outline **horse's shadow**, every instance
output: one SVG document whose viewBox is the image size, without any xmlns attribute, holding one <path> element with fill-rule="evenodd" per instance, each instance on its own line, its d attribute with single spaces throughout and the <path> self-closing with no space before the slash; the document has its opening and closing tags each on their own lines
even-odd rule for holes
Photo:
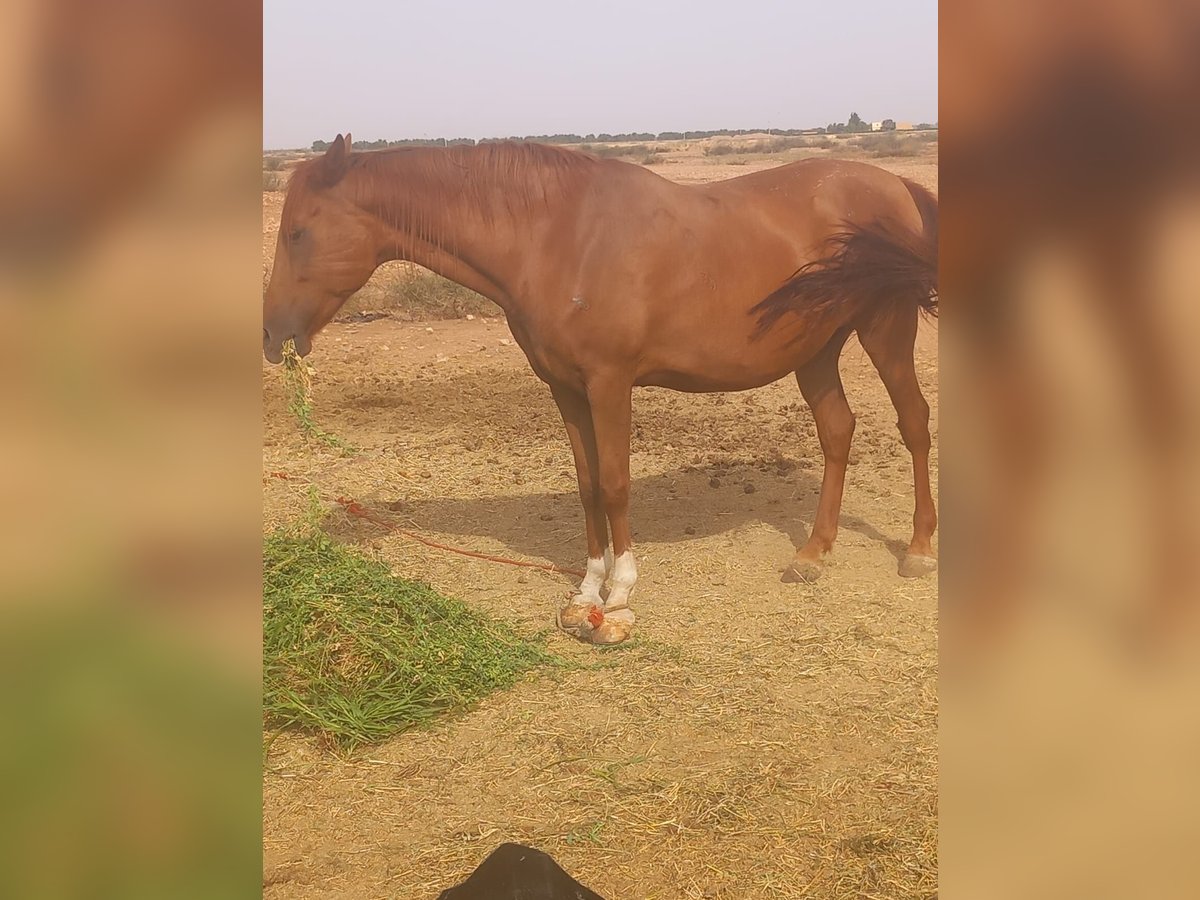
<svg viewBox="0 0 1200 900">
<path fill-rule="evenodd" d="M 805 524 L 813 521 L 820 482 L 814 471 L 798 469 L 786 474 L 732 466 L 716 488 L 710 484 L 711 472 L 689 467 L 634 479 L 631 490 L 631 522 L 637 543 L 679 543 L 734 531 L 748 524 L 765 524 L 786 534 L 796 548 L 802 545 L 809 535 Z M 575 491 L 468 497 L 437 497 L 425 499 L 402 499 L 383 495 L 363 500 L 390 510 L 393 518 L 418 531 L 497 539 L 510 550 L 525 557 L 544 558 L 562 567 L 577 567 L 585 554 L 583 514 Z M 874 524 L 843 513 L 839 524 L 885 546 L 899 561 L 907 547 L 904 541 L 881 533 Z M 747 492 L 746 482 L 754 484 L 753 492 Z M 780 558 L 781 567 L 789 560 Z"/>
<path fill-rule="evenodd" d="M 630 521 L 636 543 L 680 543 L 730 532 L 747 525 L 764 524 L 786 534 L 795 548 L 804 544 L 817 506 L 822 461 L 818 454 L 789 463 L 777 455 L 769 463 L 712 463 L 701 466 L 681 466 L 661 474 L 635 478 L 631 486 Z M 559 566 L 577 567 L 586 555 L 583 516 L 576 491 L 572 490 L 419 498 L 382 494 L 357 498 L 401 525 L 420 531 L 470 538 L 492 538 L 516 554 L 549 560 Z M 559 414 L 541 384 L 525 374 L 487 370 L 454 372 L 434 382 L 408 378 L 389 388 L 355 388 L 350 407 L 386 407 L 401 431 L 410 419 L 424 429 L 453 429 L 452 441 L 511 422 L 513 409 L 525 410 L 529 429 L 542 429 L 548 442 L 561 435 Z M 687 434 L 695 420 L 682 415 L 685 405 L 657 405 L 646 427 L 665 434 Z M 886 547 L 899 561 L 903 556 L 907 542 L 880 532 L 873 523 L 843 513 L 839 525 Z M 469 418 L 462 407 L 445 401 L 446 397 L 472 397 Z M 362 520 L 354 529 L 360 535 L 384 530 Z M 714 471 L 719 472 L 720 487 L 709 486 Z M 634 406 L 634 426 L 638 428 L 640 407 Z M 779 560 L 780 568 L 791 559 L 785 554 Z M 754 483 L 754 492 L 746 493 L 746 482 Z"/>
</svg>

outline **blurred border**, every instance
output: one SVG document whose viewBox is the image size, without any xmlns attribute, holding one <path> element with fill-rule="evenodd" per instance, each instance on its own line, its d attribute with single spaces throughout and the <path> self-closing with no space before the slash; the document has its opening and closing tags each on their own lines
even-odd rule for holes
<svg viewBox="0 0 1200 900">
<path fill-rule="evenodd" d="M 9 728 L 0 756 L 5 792 L 0 877 L 15 896 L 257 895 L 261 890 L 259 635 L 261 9 L 231 0 L 13 0 L 0 35 L 0 418 L 0 539 L 0 691 Z M 1198 471 L 1200 236 L 1200 11 L 1191 0 L 960 0 L 941 9 L 942 404 L 943 487 L 942 890 L 950 897 L 1200 897 L 1195 866 L 1200 732 L 1197 667 Z"/>
<path fill-rule="evenodd" d="M 1200 879 L 1187 851 L 1200 837 L 1196 759 L 1200 757 L 1198 621 L 1200 359 L 1193 344 L 1200 329 L 1200 4 L 1178 0 L 964 0 L 942 5 L 940 19 L 942 520 L 941 888 L 946 897 L 1200 897 Z"/>
<path fill-rule="evenodd" d="M 0 447 L 0 687 L 6 723 L 0 879 L 8 896 L 258 896 L 261 892 L 260 513 L 261 267 L 261 8 L 232 0 L 16 0 L 5 5 L 0 62 L 0 410 L 5 435 Z"/>
</svg>

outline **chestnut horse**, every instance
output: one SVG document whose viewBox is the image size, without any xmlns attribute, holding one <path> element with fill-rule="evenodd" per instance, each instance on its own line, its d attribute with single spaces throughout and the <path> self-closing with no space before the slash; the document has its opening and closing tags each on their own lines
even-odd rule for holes
<svg viewBox="0 0 1200 900">
<path fill-rule="evenodd" d="M 412 260 L 498 303 L 535 373 L 547 383 L 562 415 L 573 452 L 585 519 L 589 563 L 579 591 L 558 614 L 559 627 L 599 644 L 626 639 L 634 616 L 629 606 L 637 577 L 629 524 L 631 388 L 652 385 L 692 392 L 740 391 L 765 385 L 793 372 L 814 416 L 826 466 L 812 533 L 784 574 L 785 580 L 812 580 L 835 539 L 854 423 L 838 372 L 839 353 L 853 331 L 874 363 L 898 412 L 899 430 L 913 458 L 915 490 L 914 532 L 899 573 L 914 577 L 936 569 L 931 542 L 937 519 L 928 475 L 929 411 L 915 375 L 913 351 L 920 311 L 937 312 L 937 201 L 926 189 L 871 165 L 838 160 L 806 160 L 708 185 L 680 186 L 640 166 L 550 146 L 510 143 L 352 153 L 350 137 L 338 137 L 323 156 L 298 166 L 287 189 L 273 269 L 264 300 L 264 350 L 268 361 L 279 362 L 286 339 L 304 356 L 317 333 L 384 261 Z"/>
</svg>

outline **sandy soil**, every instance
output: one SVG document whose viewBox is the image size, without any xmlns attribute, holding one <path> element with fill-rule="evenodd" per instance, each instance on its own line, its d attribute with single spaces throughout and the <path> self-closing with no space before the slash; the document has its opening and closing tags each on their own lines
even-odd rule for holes
<svg viewBox="0 0 1200 900">
<path fill-rule="evenodd" d="M 821 456 L 810 414 L 790 379 L 745 394 L 696 396 L 644 388 L 635 393 L 632 519 L 639 557 L 638 638 L 630 648 L 600 652 L 555 633 L 549 644 L 575 666 L 542 674 L 465 715 L 342 760 L 307 738 L 287 734 L 273 743 L 264 784 L 264 878 L 267 897 L 435 897 L 505 839 L 531 843 L 553 854 L 574 876 L 609 898 L 908 897 L 936 894 L 937 579 L 901 580 L 895 566 L 911 532 L 912 475 L 886 393 L 861 348 L 852 341 L 842 356 L 843 379 L 858 421 L 837 546 L 822 581 L 811 586 L 780 583 L 779 573 L 811 526 L 821 475 Z M 288 472 L 295 480 L 264 478 L 265 528 L 301 513 L 310 480 L 325 497 L 348 496 L 435 540 L 499 555 L 579 567 L 585 554 L 570 451 L 554 404 L 498 317 L 470 321 L 333 323 L 319 339 L 311 356 L 318 423 L 360 449 L 353 457 L 304 441 L 287 410 L 279 372 L 264 365 L 264 470 Z M 344 538 L 374 549 L 401 574 L 417 577 L 532 631 L 547 628 L 573 581 L 565 576 L 478 561 L 431 549 L 335 511 L 330 522 Z M 937 329 L 922 326 L 917 368 L 933 412 L 935 479 L 937 462 Z M 659 170 L 683 180 L 745 174 L 752 166 L 680 165 Z M 936 188 L 936 156 L 878 162 Z M 279 195 L 264 195 L 264 264 L 273 247 Z"/>
</svg>

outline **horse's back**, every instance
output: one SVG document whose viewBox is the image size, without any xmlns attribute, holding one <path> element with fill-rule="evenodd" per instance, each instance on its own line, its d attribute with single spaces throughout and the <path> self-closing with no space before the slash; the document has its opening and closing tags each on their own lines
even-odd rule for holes
<svg viewBox="0 0 1200 900">
<path fill-rule="evenodd" d="M 881 217 L 897 218 L 916 229 L 920 227 L 919 213 L 902 178 L 882 168 L 860 161 L 821 158 L 810 158 L 701 186 L 709 195 L 722 200 L 754 205 L 800 219 L 809 227 L 818 221 L 831 228 L 839 228 L 846 222 L 862 223 Z"/>
</svg>

